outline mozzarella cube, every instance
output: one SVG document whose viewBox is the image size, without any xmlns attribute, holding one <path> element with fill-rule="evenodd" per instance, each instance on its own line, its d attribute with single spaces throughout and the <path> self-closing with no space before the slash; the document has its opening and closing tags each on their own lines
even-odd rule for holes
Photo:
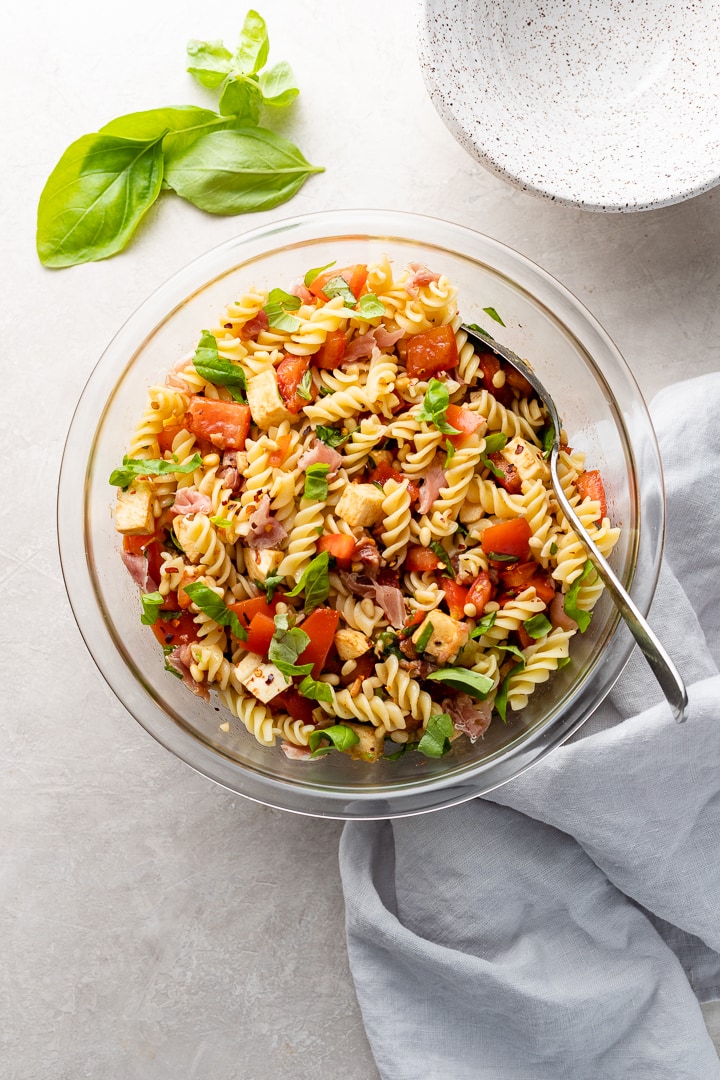
<svg viewBox="0 0 720 1080">
<path fill-rule="evenodd" d="M 383 517 L 382 504 L 385 496 L 383 490 L 372 484 L 353 483 L 346 486 L 336 506 L 336 515 L 353 527 L 370 527 L 378 523 Z"/>
<path fill-rule="evenodd" d="M 550 478 L 550 472 L 549 467 L 542 456 L 542 451 L 522 438 L 517 436 L 506 444 L 501 452 L 506 461 L 515 466 L 523 481 L 532 481 L 539 479 L 547 482 Z"/>
<path fill-rule="evenodd" d="M 245 547 L 243 552 L 245 565 L 248 574 L 253 580 L 264 582 L 268 576 L 278 568 L 284 557 L 282 552 L 275 549 L 253 549 Z"/>
<path fill-rule="evenodd" d="M 235 679 L 239 682 L 260 701 L 266 704 L 289 687 L 290 682 L 273 663 L 262 658 L 258 653 L 248 653 L 246 657 L 235 666 Z"/>
<path fill-rule="evenodd" d="M 369 725 L 350 722 L 342 720 L 342 725 L 348 727 L 358 735 L 359 742 L 349 747 L 346 752 L 352 759 L 375 763 L 381 755 L 384 747 L 385 731 L 383 727 L 376 728 Z"/>
<path fill-rule="evenodd" d="M 247 396 L 253 421 L 259 427 L 267 431 L 271 426 L 278 425 L 284 420 L 292 421 L 296 418 L 287 409 L 278 388 L 276 376 L 273 369 L 268 369 L 249 379 L 247 385 Z"/>
<path fill-rule="evenodd" d="M 198 529 L 191 516 L 178 515 L 174 518 L 173 527 L 177 540 L 187 558 L 194 564 L 199 563 L 205 553 L 198 543 Z"/>
<path fill-rule="evenodd" d="M 371 648 L 371 643 L 369 639 L 366 635 L 359 631 L 351 629 L 341 629 L 335 633 L 334 639 L 334 643 L 339 656 L 343 661 L 355 659 L 364 654 Z"/>
<path fill-rule="evenodd" d="M 125 535 L 142 535 L 152 533 L 154 528 L 154 518 L 152 506 L 152 491 L 148 485 L 139 484 L 134 488 L 127 491 L 118 490 L 117 497 L 115 523 L 117 531 Z"/>
<path fill-rule="evenodd" d="M 431 657 L 440 665 L 446 664 L 455 658 L 467 642 L 469 635 L 469 626 L 437 610 L 433 610 L 427 616 L 412 637 L 413 644 L 417 644 L 429 625 L 433 625 L 428 643 L 425 647 L 424 654 Z"/>
</svg>

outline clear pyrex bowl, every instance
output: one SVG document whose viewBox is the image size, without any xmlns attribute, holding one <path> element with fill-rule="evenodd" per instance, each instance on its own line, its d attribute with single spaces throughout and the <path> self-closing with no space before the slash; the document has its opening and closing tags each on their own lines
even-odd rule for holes
<svg viewBox="0 0 720 1080">
<path fill-rule="evenodd" d="M 339 818 L 373 818 L 420 813 L 461 802 L 504 784 L 567 739 L 605 698 L 628 658 L 634 642 L 606 594 L 595 609 L 588 631 L 572 639 L 572 663 L 555 674 L 505 726 L 496 718 L 482 741 L 457 740 L 449 754 L 437 761 L 414 753 L 369 765 L 335 752 L 311 761 L 288 760 L 279 748 L 263 747 L 213 699 L 203 702 L 167 673 L 155 637 L 140 623 L 138 591 L 120 559 L 121 540 L 113 525 L 115 491 L 107 482 L 112 469 L 119 464 L 144 405 L 147 386 L 164 379 L 168 367 L 194 347 L 201 331 L 248 286 L 286 288 L 310 267 L 373 261 L 388 254 L 398 269 L 417 261 L 448 275 L 459 287 L 460 310 L 465 320 L 487 325 L 486 306 L 497 309 L 507 326 L 490 325 L 497 338 L 531 362 L 554 396 L 573 447 L 587 451 L 589 466 L 602 470 L 611 518 L 623 531 L 610 560 L 642 612 L 648 612 L 660 567 L 664 519 L 662 472 L 654 433 L 640 390 L 611 340 L 585 308 L 545 271 L 503 244 L 460 225 L 406 213 L 361 210 L 327 212 L 286 220 L 245 233 L 199 257 L 149 297 L 113 338 L 89 379 L 75 412 L 64 452 L 59 485 L 58 534 L 66 586 L 79 628 L 103 676 L 127 709 L 151 735 L 194 769 L 241 795 L 287 811 Z M 219 722 L 228 719 L 231 730 L 222 732 Z"/>
</svg>

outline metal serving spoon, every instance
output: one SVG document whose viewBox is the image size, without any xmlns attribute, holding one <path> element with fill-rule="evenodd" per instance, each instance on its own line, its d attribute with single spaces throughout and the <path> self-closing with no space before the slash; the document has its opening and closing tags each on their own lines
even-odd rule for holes
<svg viewBox="0 0 720 1080">
<path fill-rule="evenodd" d="M 555 403 L 545 387 L 525 361 L 490 337 L 478 333 L 466 325 L 461 328 L 473 342 L 493 352 L 512 366 L 526 378 L 547 410 L 553 427 L 553 443 L 549 456 L 549 464 L 552 482 L 558 503 L 585 548 L 621 615 L 650 666 L 677 721 L 683 723 L 688 700 L 686 688 L 675 665 L 649 625 L 593 541 L 565 495 L 557 471 L 557 462 L 560 446 L 561 423 Z"/>
</svg>

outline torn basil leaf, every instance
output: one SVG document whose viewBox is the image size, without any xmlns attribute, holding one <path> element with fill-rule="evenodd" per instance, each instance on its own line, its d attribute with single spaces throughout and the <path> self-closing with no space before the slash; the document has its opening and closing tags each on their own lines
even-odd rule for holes
<svg viewBox="0 0 720 1080">
<path fill-rule="evenodd" d="M 592 574 L 594 578 L 587 584 L 592 584 L 597 576 L 597 571 L 589 558 L 584 564 L 581 574 L 573 583 L 565 595 L 563 606 L 565 614 L 576 622 L 581 633 L 585 632 L 591 621 L 592 613 L 579 608 L 576 603 L 581 586 Z"/>
<path fill-rule="evenodd" d="M 504 327 L 506 325 L 495 309 L 492 307 L 482 308 L 484 312 L 495 321 Z"/>
<path fill-rule="evenodd" d="M 417 416 L 419 420 L 433 423 L 441 433 L 453 435 L 460 434 L 459 430 L 451 426 L 446 419 L 446 413 L 449 403 L 449 393 L 445 384 L 439 380 L 432 378 L 429 383 L 428 388 L 424 396 L 421 408 Z"/>
<path fill-rule="evenodd" d="M 540 613 L 527 620 L 522 624 L 527 634 L 534 639 L 538 639 L 548 634 L 552 629 L 552 624 L 544 614 Z"/>
<path fill-rule="evenodd" d="M 473 630 L 470 635 L 470 639 L 474 639 L 483 636 L 494 624 L 497 617 L 497 611 L 492 611 L 482 617 Z"/>
<path fill-rule="evenodd" d="M 500 451 L 504 448 L 509 438 L 503 432 L 494 432 L 485 436 L 485 451 L 488 453 L 492 453 Z"/>
<path fill-rule="evenodd" d="M 329 552 L 325 551 L 315 556 L 302 575 L 299 581 L 293 590 L 286 595 L 292 597 L 304 592 L 305 596 L 304 609 L 306 613 L 321 605 L 327 598 L 329 594 Z"/>
<path fill-rule="evenodd" d="M 328 702 L 332 702 L 332 691 L 330 685 L 322 681 L 313 679 L 308 673 L 299 685 L 298 689 L 300 694 L 309 699 L 314 700 Z"/>
<path fill-rule="evenodd" d="M 335 265 L 335 259 L 329 263 L 323 266 L 311 269 L 307 271 L 304 277 L 304 283 L 308 288 L 317 277 L 322 273 Z"/>
<path fill-rule="evenodd" d="M 524 663 L 513 666 L 507 673 L 500 684 L 494 703 L 494 707 L 502 719 L 503 723 L 506 723 L 507 699 L 510 678 L 517 672 L 523 669 Z"/>
<path fill-rule="evenodd" d="M 355 308 L 356 312 L 364 318 L 371 319 L 385 315 L 385 306 L 378 298 L 375 294 L 368 293 L 360 297 Z"/>
<path fill-rule="evenodd" d="M 146 593 L 141 596 L 142 611 L 141 618 L 142 625 L 154 625 L 159 616 L 160 609 L 166 598 L 158 591 L 150 593 Z"/>
<path fill-rule="evenodd" d="M 202 465 L 202 460 L 198 452 L 185 464 L 181 465 L 176 462 L 159 459 L 134 459 L 124 456 L 122 466 L 111 473 L 109 483 L 125 490 L 131 485 L 132 481 L 140 477 L 156 475 L 189 474 Z"/>
<path fill-rule="evenodd" d="M 430 548 L 445 566 L 447 568 L 443 571 L 443 575 L 455 579 L 455 572 L 449 555 L 443 546 L 439 541 L 431 541 Z"/>
<path fill-rule="evenodd" d="M 312 669 L 312 664 L 297 665 L 297 659 L 307 647 L 310 642 L 310 636 L 297 627 L 289 627 L 287 614 L 275 615 L 276 629 L 270 644 L 268 655 L 269 660 L 274 663 L 285 677 L 290 679 L 297 675 L 307 675 Z"/>
<path fill-rule="evenodd" d="M 434 629 L 432 622 L 428 622 L 422 631 L 418 639 L 414 644 L 415 648 L 418 653 L 424 653 L 424 652 L 428 645 Z"/>
<path fill-rule="evenodd" d="M 268 318 L 268 326 L 292 333 L 300 327 L 300 320 L 288 313 L 301 307 L 301 299 L 280 289 L 276 288 L 270 291 L 264 309 Z"/>
<path fill-rule="evenodd" d="M 454 730 L 452 719 L 449 714 L 438 714 L 429 718 L 425 731 L 417 746 L 418 751 L 428 757 L 439 758 L 445 755 L 451 748 L 450 739 Z"/>
<path fill-rule="evenodd" d="M 327 500 L 328 490 L 328 485 L 327 476 L 330 468 L 329 464 L 323 463 L 316 463 L 307 467 L 305 475 L 305 482 L 303 494 L 303 498 L 308 500 L 323 501 Z"/>
<path fill-rule="evenodd" d="M 245 392 L 247 388 L 246 372 L 238 365 L 231 361 L 219 356 L 217 341 L 214 335 L 207 330 L 203 330 L 193 360 L 193 365 L 201 377 L 214 385 L 226 387 L 234 399 L 239 402 L 246 403 Z"/>
<path fill-rule="evenodd" d="M 297 387 L 296 392 L 298 396 L 305 400 L 310 401 L 311 399 L 312 375 L 310 368 L 308 368 Z"/>
<path fill-rule="evenodd" d="M 347 306 L 351 307 L 355 307 L 357 300 L 345 279 L 340 275 L 331 279 L 323 287 L 322 291 L 328 299 L 332 299 L 337 296 L 341 297 Z"/>
<path fill-rule="evenodd" d="M 264 581 L 258 581 L 257 583 L 259 587 L 265 590 L 266 598 L 269 604 L 272 600 L 276 589 L 281 585 L 284 580 L 282 576 L 275 574 L 269 574 Z"/>
<path fill-rule="evenodd" d="M 330 447 L 335 449 L 344 444 L 350 438 L 349 434 L 335 428 L 319 425 L 315 430 L 315 436 Z"/>
<path fill-rule="evenodd" d="M 196 582 L 184 586 L 184 590 L 198 608 L 211 619 L 219 625 L 228 627 L 237 639 L 243 641 L 247 640 L 247 632 L 242 626 L 237 615 L 228 608 L 221 597 L 216 594 L 211 588 L 200 582 Z"/>
<path fill-rule="evenodd" d="M 479 700 L 484 700 L 495 684 L 493 679 L 480 673 L 463 668 L 446 667 L 430 673 L 426 678 L 431 681 L 438 681 L 466 693 Z"/>
<path fill-rule="evenodd" d="M 308 744 L 314 758 L 330 752 L 333 748 L 342 752 L 359 743 L 359 737 L 353 729 L 345 725 L 340 724 L 329 727 L 315 730 L 310 733 L 308 739 Z M 331 744 L 327 746 L 321 745 L 325 739 Z"/>
</svg>

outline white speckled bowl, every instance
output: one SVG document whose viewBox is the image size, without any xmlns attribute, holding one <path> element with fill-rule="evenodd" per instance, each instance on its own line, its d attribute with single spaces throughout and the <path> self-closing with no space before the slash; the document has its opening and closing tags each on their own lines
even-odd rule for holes
<svg viewBox="0 0 720 1080">
<path fill-rule="evenodd" d="M 603 212 L 624 212 L 656 208 L 688 199 L 720 183 L 720 0 L 466 0 L 422 0 L 419 31 L 420 63 L 432 101 L 456 139 L 486 167 L 522 189 L 560 203 Z"/>
</svg>

